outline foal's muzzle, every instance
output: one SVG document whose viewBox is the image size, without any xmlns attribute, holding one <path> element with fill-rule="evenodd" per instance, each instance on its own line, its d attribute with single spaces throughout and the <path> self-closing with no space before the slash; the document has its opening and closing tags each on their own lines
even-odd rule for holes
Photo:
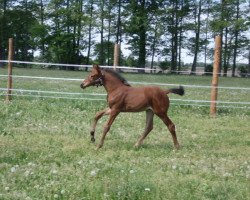
<svg viewBox="0 0 250 200">
<path fill-rule="evenodd" d="M 85 87 L 83 83 L 81 83 L 80 86 L 83 90 Z"/>
</svg>

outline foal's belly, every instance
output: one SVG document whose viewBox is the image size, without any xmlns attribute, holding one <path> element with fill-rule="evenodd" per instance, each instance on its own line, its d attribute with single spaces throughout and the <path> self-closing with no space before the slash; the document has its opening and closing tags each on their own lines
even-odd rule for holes
<svg viewBox="0 0 250 200">
<path fill-rule="evenodd" d="M 138 92 L 128 93 L 124 99 L 123 106 L 122 112 L 137 112 L 144 111 L 150 108 L 150 99 L 147 97 L 146 97 L 144 92 L 142 92 L 136 91 Z"/>
<path fill-rule="evenodd" d="M 137 106 L 130 107 L 128 106 L 126 107 L 120 111 L 123 112 L 140 112 L 145 111 L 151 109 L 151 110 L 153 109 L 149 106 L 145 106 L 141 107 L 142 106 L 135 107 Z"/>
</svg>

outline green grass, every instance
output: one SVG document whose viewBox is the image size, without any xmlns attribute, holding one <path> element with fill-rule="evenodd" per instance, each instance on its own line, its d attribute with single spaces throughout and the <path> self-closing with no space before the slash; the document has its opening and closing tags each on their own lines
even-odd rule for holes
<svg viewBox="0 0 250 200">
<path fill-rule="evenodd" d="M 174 150 L 171 136 L 167 129 L 158 118 L 154 118 L 154 129 L 146 139 L 144 144 L 137 150 L 133 146 L 143 130 L 145 121 L 145 113 L 123 113 L 118 116 L 106 138 L 104 146 L 101 150 L 96 151 L 95 145 L 90 142 L 89 132 L 91 128 L 92 120 L 96 112 L 106 107 L 106 101 L 94 101 L 54 99 L 25 97 L 13 97 L 12 103 L 5 103 L 3 95 L 0 104 L 0 199 L 6 200 L 19 199 L 137 199 L 143 200 L 148 199 L 191 199 L 233 199 L 249 199 L 250 193 L 250 113 L 249 109 L 231 108 L 220 109 L 216 118 L 209 118 L 209 107 L 192 107 L 171 105 L 169 115 L 176 125 L 178 137 L 182 147 L 179 151 Z M 15 88 L 73 92 L 82 92 L 77 81 L 50 81 L 17 79 L 13 81 Z M 142 75 L 123 74 L 130 81 L 142 81 L 184 84 L 210 85 L 211 77 Z M 19 75 L 83 78 L 87 75 L 83 72 L 73 72 L 46 70 L 20 69 L 14 69 L 14 74 Z M 250 101 L 249 92 L 244 90 L 219 90 L 219 100 L 236 101 Z M 209 89 L 186 89 L 187 94 L 183 98 L 171 94 L 171 98 L 196 99 L 210 99 Z M 220 78 L 220 86 L 226 86 L 249 87 L 250 79 L 244 79 Z M 98 124 L 96 138 L 98 143 L 107 117 L 103 117 Z M 86 89 L 86 92 L 93 92 L 104 93 L 103 87 L 93 88 Z M 0 77 L 0 87 L 5 87 L 6 79 Z M 6 70 L 0 69 L 0 74 L 6 74 Z"/>
</svg>

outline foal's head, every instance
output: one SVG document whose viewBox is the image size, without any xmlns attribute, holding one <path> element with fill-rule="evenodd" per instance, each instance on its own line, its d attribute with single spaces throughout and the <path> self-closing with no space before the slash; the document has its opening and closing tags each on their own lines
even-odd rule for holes
<svg viewBox="0 0 250 200">
<path fill-rule="evenodd" d="M 109 77 L 111 77 L 115 78 L 116 81 L 117 79 L 117 82 L 120 82 L 127 86 L 131 86 L 127 81 L 127 80 L 123 78 L 120 74 L 115 71 L 108 69 L 104 69 L 102 72 L 98 65 L 93 65 L 92 71 L 90 73 L 85 80 L 81 83 L 80 87 L 83 89 L 90 86 L 102 86 L 104 81 L 104 76 L 106 73 L 110 75 Z"/>
<path fill-rule="evenodd" d="M 101 70 L 98 65 L 93 65 L 92 71 L 90 73 L 85 80 L 84 79 L 80 86 L 83 89 L 87 87 L 96 85 L 97 86 L 102 85 L 102 79 L 103 75 L 101 71 Z"/>
</svg>

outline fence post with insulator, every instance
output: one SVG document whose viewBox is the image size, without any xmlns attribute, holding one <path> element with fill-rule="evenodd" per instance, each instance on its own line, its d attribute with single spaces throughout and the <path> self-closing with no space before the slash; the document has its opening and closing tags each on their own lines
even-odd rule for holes
<svg viewBox="0 0 250 200">
<path fill-rule="evenodd" d="M 218 90 L 218 83 L 219 69 L 220 65 L 221 47 L 221 36 L 216 36 L 215 41 L 214 59 L 213 70 L 212 84 L 211 89 L 211 97 L 210 114 L 213 117 L 217 116 L 216 115 L 216 105 Z"/>
<path fill-rule="evenodd" d="M 116 69 L 116 68 L 119 64 L 119 50 L 120 46 L 117 42 L 114 47 L 114 60 L 113 67 L 115 71 Z"/>
<path fill-rule="evenodd" d="M 13 38 L 9 38 L 8 53 L 8 73 L 7 88 L 6 102 L 10 102 L 12 99 L 11 95 L 12 89 L 12 68 L 13 52 Z"/>
</svg>

